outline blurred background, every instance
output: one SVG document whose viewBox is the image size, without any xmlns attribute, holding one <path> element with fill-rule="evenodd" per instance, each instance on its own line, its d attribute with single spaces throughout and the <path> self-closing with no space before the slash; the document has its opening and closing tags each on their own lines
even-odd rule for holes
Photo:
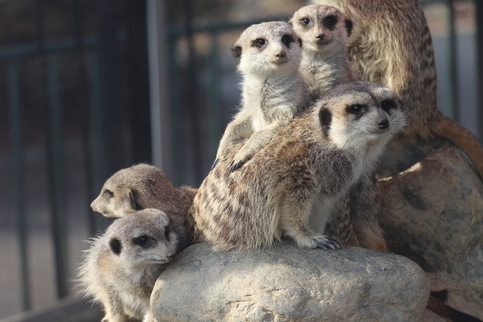
<svg viewBox="0 0 483 322">
<path fill-rule="evenodd" d="M 0 0 L 0 321 L 87 321 L 99 312 L 77 296 L 74 280 L 88 238 L 99 233 L 109 224 L 108 220 L 92 212 L 89 206 L 107 178 L 115 172 L 136 163 L 149 162 L 161 167 L 175 186 L 185 184 L 197 187 L 209 170 L 214 159 L 218 142 L 230 117 L 235 113 L 240 98 L 239 81 L 231 48 L 239 34 L 250 24 L 271 20 L 288 20 L 294 11 L 309 2 L 300 0 Z M 482 4 L 471 0 L 422 1 L 432 34 L 438 71 L 438 103 L 441 110 L 464 125 L 482 140 L 482 119 L 479 113 L 479 58 L 478 48 L 483 46 L 482 32 L 476 21 L 483 21 Z M 89 309 L 90 315 L 80 314 Z"/>
</svg>

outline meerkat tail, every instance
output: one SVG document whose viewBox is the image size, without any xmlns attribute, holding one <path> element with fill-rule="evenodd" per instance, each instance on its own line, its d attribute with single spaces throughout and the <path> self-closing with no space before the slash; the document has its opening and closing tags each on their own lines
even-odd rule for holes
<svg viewBox="0 0 483 322">
<path fill-rule="evenodd" d="M 428 300 L 426 308 L 434 312 L 443 317 L 451 319 L 451 321 L 456 322 L 482 322 L 480 319 L 457 310 L 447 305 L 441 300 L 431 295 Z"/>
<path fill-rule="evenodd" d="M 440 136 L 453 142 L 465 152 L 475 167 L 481 179 L 483 180 L 483 147 L 476 137 L 467 129 L 465 127 L 441 113 L 440 114 L 441 117 L 437 120 L 428 123 L 431 129 L 431 132 Z"/>
</svg>

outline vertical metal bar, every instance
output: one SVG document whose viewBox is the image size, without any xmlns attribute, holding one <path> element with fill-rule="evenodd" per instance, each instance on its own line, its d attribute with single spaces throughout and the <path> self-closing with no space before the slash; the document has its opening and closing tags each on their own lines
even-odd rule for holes
<svg viewBox="0 0 483 322">
<path fill-rule="evenodd" d="M 29 294 L 30 284 L 30 276 L 28 272 L 29 264 L 29 260 L 27 254 L 27 233 L 25 197 L 24 156 L 22 144 L 21 108 L 19 99 L 20 95 L 19 84 L 19 69 L 17 61 L 11 61 L 8 66 L 8 92 L 10 116 L 11 133 L 13 150 L 14 190 L 15 205 L 17 226 L 18 244 L 20 256 L 20 277 L 22 309 L 27 310 L 31 308 L 31 303 Z"/>
<path fill-rule="evenodd" d="M 483 2 L 479 0 L 475 0 L 474 2 L 476 10 L 475 9 L 476 19 L 476 44 L 477 50 L 476 57 L 480 57 L 481 59 L 476 59 L 477 67 L 477 75 L 478 79 L 477 82 L 478 102 L 477 106 L 480 107 L 483 103 L 483 61 L 481 57 L 483 57 Z M 480 140 L 483 140 L 483 109 L 479 108 L 477 109 L 478 125 L 478 135 Z"/>
<path fill-rule="evenodd" d="M 52 228 L 56 274 L 56 289 L 58 298 L 63 298 L 68 295 L 67 284 L 67 245 L 66 230 L 65 207 L 64 201 L 65 199 L 65 188 L 64 167 L 62 119 L 60 92 L 59 62 L 57 55 L 52 55 L 48 57 L 48 67 L 49 107 L 49 145 L 48 143 L 49 155 L 50 193 L 52 209 L 51 210 L 52 220 L 51 218 Z"/>
<path fill-rule="evenodd" d="M 209 68 L 210 86 L 209 94 L 210 118 L 210 123 L 209 130 L 210 136 L 209 145 L 209 150 L 213 160 L 215 159 L 218 144 L 222 134 L 221 123 L 220 94 L 219 81 L 220 83 L 219 74 L 219 65 L 218 42 L 218 35 L 216 31 L 211 32 L 211 51 L 210 60 L 208 64 Z"/>
<path fill-rule="evenodd" d="M 455 17 L 454 13 L 453 0 L 446 0 L 447 7 L 448 11 L 448 89 L 447 94 L 445 114 L 449 117 L 457 121 L 458 121 L 458 107 L 459 103 L 458 86 L 457 53 L 456 33 L 455 24 Z"/>
<path fill-rule="evenodd" d="M 166 27 L 166 8 L 164 0 L 146 0 L 147 18 L 148 42 L 149 73 L 150 87 L 150 107 L 151 129 L 152 151 L 152 161 L 154 165 L 161 167 L 168 175 L 173 173 L 173 164 L 171 156 L 171 122 L 169 110 L 169 95 L 167 78 L 168 72 L 166 48 L 173 49 L 167 46 Z M 167 156 L 164 152 L 168 152 Z"/>
</svg>

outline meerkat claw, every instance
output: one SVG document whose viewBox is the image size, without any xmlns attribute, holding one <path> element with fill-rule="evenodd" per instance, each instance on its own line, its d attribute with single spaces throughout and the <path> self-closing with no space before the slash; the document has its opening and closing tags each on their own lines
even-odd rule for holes
<svg viewBox="0 0 483 322">
<path fill-rule="evenodd" d="M 228 170 L 230 171 L 228 172 L 233 172 L 237 170 L 242 167 L 245 162 L 241 161 L 235 163 L 235 161 L 232 161 Z"/>
<path fill-rule="evenodd" d="M 219 161 L 219 160 L 220 159 L 216 158 L 213 163 L 211 167 L 211 170 L 213 170 Z"/>
</svg>

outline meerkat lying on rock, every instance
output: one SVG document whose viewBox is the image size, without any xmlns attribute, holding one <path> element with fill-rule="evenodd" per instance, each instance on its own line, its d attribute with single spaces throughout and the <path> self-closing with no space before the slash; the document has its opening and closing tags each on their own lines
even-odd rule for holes
<svg viewBox="0 0 483 322">
<path fill-rule="evenodd" d="M 298 70 L 301 57 L 301 45 L 298 37 L 288 23 L 279 21 L 280 22 L 268 22 L 252 25 L 244 31 L 234 45 L 233 52 L 239 63 L 238 68 L 243 78 L 242 85 L 242 101 L 240 109 L 233 119 L 227 126 L 218 147 L 215 164 L 229 144 L 243 137 L 249 137 L 233 158 L 228 171 L 233 171 L 239 168 L 268 143 L 276 132 L 290 122 L 294 116 L 307 106 L 307 93 L 305 84 Z"/>
<path fill-rule="evenodd" d="M 213 243 L 219 249 L 254 249 L 270 246 L 284 234 L 295 240 L 299 247 L 320 248 L 336 248 L 339 244 L 327 236 L 313 232 L 310 227 L 314 225 L 321 227 L 329 220 L 333 206 L 359 178 L 361 174 L 372 168 L 385 145 L 405 124 L 397 96 L 388 89 L 377 84 L 356 82 L 342 84 L 329 91 L 312 109 L 295 118 L 291 123 L 275 134 L 270 143 L 259 152 L 241 168 L 234 172 L 226 171 L 230 167 L 232 154 L 229 148 L 202 183 L 194 199 L 189 220 L 196 240 Z"/>
<path fill-rule="evenodd" d="M 172 219 L 179 220 L 185 220 L 195 194 L 197 190 L 187 186 L 183 186 L 179 188 L 175 188 L 160 169 L 154 166 L 146 164 L 139 164 L 121 170 L 112 175 L 104 184 L 99 195 L 91 204 L 91 208 L 107 217 L 114 217 L 119 218 L 146 208 L 155 208 L 166 212 Z"/>
<path fill-rule="evenodd" d="M 79 284 L 84 294 L 104 306 L 105 313 L 104 322 L 111 322 L 126 321 L 131 318 L 148 320 L 151 292 L 158 277 L 170 261 L 189 244 L 189 238 L 184 227 L 171 222 L 168 216 L 158 209 L 146 209 L 137 213 L 130 214 L 113 222 L 103 235 L 92 240 L 91 247 L 87 250 L 85 260 L 80 268 L 79 277 Z"/>
</svg>

